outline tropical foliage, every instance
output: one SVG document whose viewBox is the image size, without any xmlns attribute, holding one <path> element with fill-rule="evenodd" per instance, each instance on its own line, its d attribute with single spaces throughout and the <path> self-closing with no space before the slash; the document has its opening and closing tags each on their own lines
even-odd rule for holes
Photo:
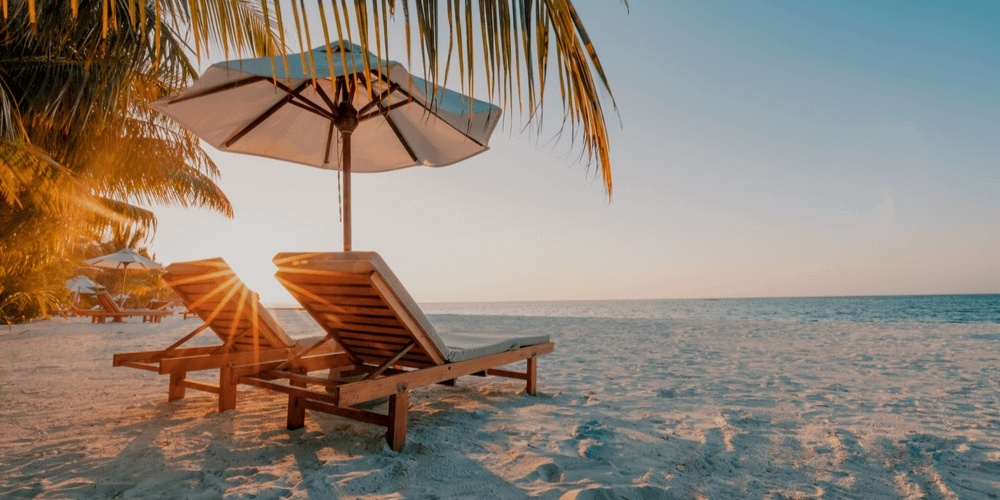
<svg viewBox="0 0 1000 500">
<path fill-rule="evenodd" d="M 215 166 L 187 132 L 151 111 L 145 103 L 176 91 L 197 75 L 188 56 L 200 58 L 221 47 L 223 54 L 276 55 L 286 51 L 286 31 L 304 49 L 340 38 L 353 42 L 385 59 L 404 60 L 434 84 L 448 85 L 448 75 L 457 75 L 462 92 L 475 95 L 475 88 L 486 88 L 488 99 L 538 125 L 552 87 L 558 91 L 563 110 L 561 130 L 580 142 L 588 165 L 594 164 L 610 197 L 612 190 L 610 150 L 602 94 L 613 104 L 608 81 L 581 20 L 570 0 L 353 0 L 317 0 L 320 34 L 303 0 L 167 0 L 0 0 L 3 21 L 0 25 L 0 320 L 21 321 L 44 313 L 65 294 L 60 281 L 72 274 L 72 263 L 87 257 L 86 242 L 112 240 L 112 235 L 134 230 L 145 237 L 155 230 L 155 216 L 138 205 L 154 202 L 207 207 L 229 214 L 229 202 L 214 183 Z M 388 54 L 391 37 L 405 36 L 406 55 Z"/>
<path fill-rule="evenodd" d="M 153 300 L 178 300 L 178 298 L 163 281 L 161 277 L 164 271 L 160 270 L 138 270 L 132 265 L 127 274 L 117 268 L 88 268 L 82 273 L 117 297 L 121 292 L 129 296 L 124 305 L 128 308 L 145 308 Z M 141 230 L 127 230 L 123 232 L 116 232 L 105 240 L 88 242 L 83 245 L 82 253 L 90 257 L 113 254 L 123 248 L 130 248 L 145 257 L 155 261 L 156 257 L 145 245 L 145 236 Z M 82 296 L 80 301 L 83 308 L 96 303 L 91 296 Z M 128 280 L 123 284 L 123 277 Z"/>
<path fill-rule="evenodd" d="M 155 228 L 155 215 L 139 206 L 154 203 L 207 207 L 231 216 L 230 203 L 212 179 L 218 174 L 215 166 L 191 134 L 149 109 L 147 102 L 177 91 L 197 76 L 176 23 L 161 26 L 152 3 L 142 5 L 142 21 L 119 17 L 113 29 L 102 33 L 103 2 L 89 1 L 74 5 L 56 1 L 36 2 L 34 15 L 23 2 L 12 5 L 0 30 L 0 319 L 16 323 L 45 313 L 65 295 L 62 281 L 73 274 L 73 266 L 87 256 L 87 243 L 113 240 L 115 235 L 130 233 L 144 241 Z M 270 39 L 266 31 L 248 30 L 245 37 L 263 51 Z M 244 7 L 244 16 L 262 18 L 255 9 Z M 118 6 L 125 13 L 131 4 L 120 1 Z"/>
<path fill-rule="evenodd" d="M 610 147 L 601 93 L 605 91 L 613 104 L 608 82 L 595 49 L 571 0 L 352 0 L 316 0 L 321 30 L 311 29 L 305 0 L 257 0 L 270 26 L 277 29 L 281 44 L 271 46 L 270 56 L 286 45 L 285 33 L 293 34 L 302 52 L 322 41 L 329 47 L 331 40 L 346 39 L 386 60 L 394 57 L 388 53 L 391 38 L 405 36 L 407 65 L 413 67 L 413 52 L 417 50 L 424 76 L 433 83 L 444 85 L 454 65 L 463 93 L 472 94 L 477 80 L 484 83 L 489 95 L 484 98 L 500 104 L 508 111 L 518 111 L 536 123 L 541 118 L 550 76 L 554 74 L 563 109 L 563 130 L 568 130 L 574 141 L 580 139 L 588 164 L 595 163 L 609 197 L 612 191 Z M 95 20 L 80 20 L 105 34 L 114 31 L 116 18 L 140 19 L 132 13 L 151 1 L 155 13 L 184 14 L 198 58 L 213 48 L 213 41 L 220 41 L 224 55 L 247 48 L 241 38 L 248 25 L 235 17 L 243 0 L 119 0 L 106 3 L 100 23 Z M 39 0 L 24 0 L 29 12 L 44 11 Z M 0 0 L 6 13 L 6 5 L 20 0 Z M 74 9 L 79 0 L 69 0 Z M 328 52 L 327 58 L 339 57 Z"/>
</svg>

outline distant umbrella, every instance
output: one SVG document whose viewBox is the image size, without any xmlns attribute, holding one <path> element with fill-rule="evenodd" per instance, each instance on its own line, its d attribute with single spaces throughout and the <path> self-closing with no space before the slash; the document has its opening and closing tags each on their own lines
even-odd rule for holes
<svg viewBox="0 0 1000 500">
<path fill-rule="evenodd" d="M 155 270 L 162 269 L 162 265 L 151 260 L 143 256 L 128 248 L 125 248 L 115 253 L 83 261 L 89 266 L 96 267 L 123 270 L 123 277 L 120 295 L 124 295 L 127 272 L 129 268 L 147 270 Z"/>
<path fill-rule="evenodd" d="M 76 277 L 65 281 L 66 288 L 73 293 L 73 304 L 78 303 L 80 294 L 91 294 L 96 293 L 97 288 L 99 285 L 83 274 Z"/>
</svg>

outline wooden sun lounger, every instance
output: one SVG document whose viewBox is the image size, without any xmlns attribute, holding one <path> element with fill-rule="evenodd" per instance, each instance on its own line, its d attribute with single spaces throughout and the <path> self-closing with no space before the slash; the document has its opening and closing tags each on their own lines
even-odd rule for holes
<svg viewBox="0 0 1000 500">
<path fill-rule="evenodd" d="M 141 316 L 144 322 L 150 322 L 159 323 L 164 316 L 171 315 L 173 312 L 165 309 L 122 309 L 108 292 L 103 291 L 96 294 L 96 297 L 101 309 L 84 310 L 75 309 L 74 314 L 81 316 L 90 316 L 92 323 L 105 323 L 108 318 L 117 323 L 123 322 L 124 318 L 130 317 Z"/>
<path fill-rule="evenodd" d="M 170 346 L 162 350 L 114 354 L 113 366 L 125 366 L 170 375 L 168 401 L 183 398 L 187 388 L 219 394 L 219 412 L 236 408 L 236 382 L 232 367 L 240 364 L 242 373 L 253 373 L 254 368 L 276 360 L 286 360 L 319 340 L 318 338 L 294 340 L 288 337 L 271 313 L 260 304 L 257 294 L 248 289 L 223 259 L 218 258 L 198 261 L 178 263 L 168 266 L 164 279 L 189 309 L 199 316 L 204 323 Z M 184 344 L 206 329 L 215 333 L 223 341 L 221 345 L 181 348 Z M 187 379 L 187 372 L 217 369 L 221 372 L 218 386 Z M 314 350 L 317 354 L 326 354 L 336 350 L 336 344 L 326 344 Z"/>
<path fill-rule="evenodd" d="M 111 318 L 113 322 L 119 323 L 122 322 L 125 315 L 114 312 L 109 312 L 102 308 L 98 309 L 81 309 L 73 308 L 73 316 L 84 317 L 90 317 L 92 323 L 106 323 L 107 319 Z"/>
<path fill-rule="evenodd" d="M 500 339 L 466 336 L 464 350 L 449 344 L 447 336 L 438 334 L 381 258 L 373 252 L 347 252 L 343 253 L 282 253 L 273 258 L 279 269 L 275 276 L 327 332 L 326 341 L 336 342 L 345 352 L 321 354 L 308 349 L 286 361 L 266 363 L 268 370 L 261 371 L 260 366 L 235 369 L 239 382 L 285 393 L 289 396 L 287 427 L 293 429 L 304 427 L 306 410 L 319 411 L 387 427 L 386 439 L 393 450 L 399 451 L 405 445 L 409 392 L 418 387 L 438 383 L 453 383 L 456 378 L 467 375 L 493 375 L 524 380 L 528 394 L 536 393 L 536 356 L 553 352 L 554 344 L 545 336 Z M 387 414 L 360 409 L 356 405 L 386 397 L 390 400 Z M 498 367 L 526 360 L 526 369 L 522 372 Z M 314 376 L 311 372 L 330 369 L 330 376 Z"/>
</svg>

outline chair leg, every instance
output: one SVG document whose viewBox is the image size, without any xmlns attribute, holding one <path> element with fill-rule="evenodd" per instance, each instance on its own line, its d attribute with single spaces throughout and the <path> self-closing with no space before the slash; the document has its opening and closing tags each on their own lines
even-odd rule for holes
<svg viewBox="0 0 1000 500">
<path fill-rule="evenodd" d="M 219 413 L 234 409 L 236 406 L 236 399 L 237 385 L 234 379 L 232 367 L 225 366 L 220 369 L 219 398 Z"/>
<path fill-rule="evenodd" d="M 168 393 L 168 401 L 173 401 L 179 399 L 184 398 L 186 389 L 184 383 L 186 376 L 186 372 L 175 372 L 170 374 Z"/>
<path fill-rule="evenodd" d="M 527 359 L 527 373 L 526 392 L 530 395 L 536 395 L 537 391 L 537 356 L 532 356 Z"/>
<path fill-rule="evenodd" d="M 387 430 L 386 439 L 392 450 L 397 452 L 402 451 L 406 440 L 406 435 L 408 411 L 408 391 L 405 390 L 389 397 L 389 425 Z"/>
<path fill-rule="evenodd" d="M 305 417 L 305 409 L 302 398 L 289 394 L 288 411 L 286 426 L 287 430 L 296 430 L 304 427 Z"/>
<path fill-rule="evenodd" d="M 305 410 L 304 399 L 295 395 L 289 394 L 286 427 L 289 430 L 296 430 L 304 427 L 305 423 Z M 290 380 L 289 384 L 298 387 L 306 387 L 306 383 L 294 380 Z"/>
</svg>

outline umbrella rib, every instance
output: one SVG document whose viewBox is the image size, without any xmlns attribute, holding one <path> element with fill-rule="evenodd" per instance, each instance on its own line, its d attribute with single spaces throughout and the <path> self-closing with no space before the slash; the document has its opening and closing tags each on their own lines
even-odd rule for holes
<svg viewBox="0 0 1000 500">
<path fill-rule="evenodd" d="M 303 97 L 300 93 L 305 89 L 294 90 L 278 82 L 276 85 L 288 94 L 293 95 L 293 99 L 290 103 L 308 111 L 312 111 L 325 117 L 330 118 L 329 112 L 310 100 Z M 296 97 L 298 101 L 295 100 Z"/>
<path fill-rule="evenodd" d="M 391 129 L 396 136 L 400 143 L 405 149 L 411 158 L 412 161 L 416 162 L 418 159 L 408 142 L 403 136 L 390 116 L 386 113 L 385 118 Z"/>
<path fill-rule="evenodd" d="M 188 100 L 205 96 L 228 90 L 234 89 L 268 79 L 266 77 L 256 76 L 251 76 L 251 77 L 241 80 L 226 83 L 222 85 L 193 93 L 179 96 L 173 99 L 167 100 L 168 104 L 174 104 Z"/>
<path fill-rule="evenodd" d="M 330 112 L 305 104 L 299 101 L 293 99 L 287 103 L 304 110 L 320 116 L 327 119 L 333 119 L 334 117 Z"/>
<path fill-rule="evenodd" d="M 406 96 L 411 102 L 424 109 L 428 113 L 432 115 L 437 116 L 434 112 L 423 103 L 416 99 L 409 93 L 404 90 L 400 87 L 395 90 L 400 93 Z M 464 132 L 447 121 L 442 119 L 441 121 L 457 132 L 461 134 L 479 146 L 483 147 L 487 147 L 486 145 L 472 137 L 468 133 Z"/>
<path fill-rule="evenodd" d="M 336 107 L 335 105 L 323 89 L 321 85 L 317 85 L 316 88 L 317 92 L 323 100 L 328 106 L 331 113 L 335 113 Z"/>
<path fill-rule="evenodd" d="M 348 87 L 346 77 L 341 77 L 337 79 L 337 86 L 338 90 L 341 95 L 340 100 L 342 102 L 351 102 L 353 96 Z"/>
<path fill-rule="evenodd" d="M 357 111 L 359 115 L 361 115 L 367 112 L 372 108 L 378 106 L 376 107 L 382 108 L 382 101 L 388 99 L 392 92 L 396 90 L 399 86 L 398 84 L 390 83 L 389 87 L 379 95 L 377 99 L 374 99 L 370 102 Z"/>
<path fill-rule="evenodd" d="M 245 127 L 237 132 L 227 140 L 224 143 L 226 147 L 231 147 L 232 145 L 258 126 L 282 107 L 292 101 L 296 95 L 304 90 L 308 83 L 308 80 L 296 88 L 293 93 L 288 94 L 270 108 L 255 119 Z"/>
<path fill-rule="evenodd" d="M 410 103 L 415 102 L 411 99 L 406 100 L 398 102 L 387 105 L 379 105 L 379 109 L 358 117 L 359 122 L 367 120 L 382 115 L 388 116 L 388 112 L 392 110 Z"/>
</svg>

